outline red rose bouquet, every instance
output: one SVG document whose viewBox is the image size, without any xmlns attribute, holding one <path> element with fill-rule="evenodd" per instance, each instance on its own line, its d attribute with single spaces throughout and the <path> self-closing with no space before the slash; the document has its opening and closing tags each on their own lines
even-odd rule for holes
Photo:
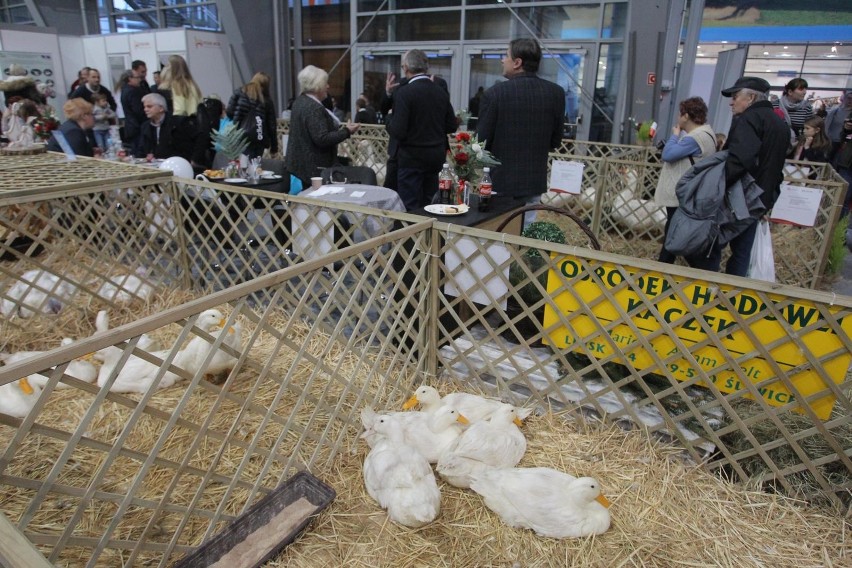
<svg viewBox="0 0 852 568">
<path fill-rule="evenodd" d="M 36 137 L 43 141 L 47 141 L 51 136 L 52 131 L 58 129 L 60 125 L 58 121 L 53 114 L 51 107 L 45 106 L 42 110 L 42 114 L 34 120 L 32 124 L 34 133 Z"/>
<path fill-rule="evenodd" d="M 463 180 L 474 185 L 479 178 L 483 167 L 500 165 L 500 162 L 491 153 L 484 149 L 484 145 L 477 140 L 476 136 L 466 131 L 461 131 L 450 137 L 450 148 L 448 152 L 448 161 L 451 165 L 455 174 L 459 180 Z"/>
</svg>

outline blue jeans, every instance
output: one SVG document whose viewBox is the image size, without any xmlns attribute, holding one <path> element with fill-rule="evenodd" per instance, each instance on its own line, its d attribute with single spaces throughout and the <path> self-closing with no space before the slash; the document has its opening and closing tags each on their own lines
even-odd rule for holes
<svg viewBox="0 0 852 568">
<path fill-rule="evenodd" d="M 97 146 L 104 150 L 108 148 L 111 140 L 109 130 L 93 130 L 95 141 Z"/>
</svg>

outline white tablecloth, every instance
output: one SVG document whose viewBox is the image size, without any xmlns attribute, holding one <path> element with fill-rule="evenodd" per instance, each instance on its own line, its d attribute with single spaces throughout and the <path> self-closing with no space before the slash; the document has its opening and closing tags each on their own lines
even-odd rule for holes
<svg viewBox="0 0 852 568">
<path fill-rule="evenodd" d="M 334 233 L 333 214 L 327 209 L 316 211 L 297 203 L 293 208 L 294 251 L 306 258 L 329 253 L 334 245 Z M 351 204 L 378 209 L 405 212 L 405 206 L 398 194 L 393 190 L 378 186 L 358 184 L 329 184 L 316 189 L 305 190 L 298 196 L 345 204 Z M 354 227 L 353 238 L 358 242 L 377 236 L 390 230 L 394 221 L 379 215 L 369 215 L 344 210 L 343 214 Z"/>
</svg>

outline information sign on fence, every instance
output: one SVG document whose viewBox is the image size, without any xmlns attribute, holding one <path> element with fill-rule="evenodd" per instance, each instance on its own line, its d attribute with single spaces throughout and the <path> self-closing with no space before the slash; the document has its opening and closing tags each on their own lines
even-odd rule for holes
<svg viewBox="0 0 852 568">
<path fill-rule="evenodd" d="M 559 325 L 560 318 L 549 305 L 545 307 L 544 328 L 550 330 L 549 339 L 556 346 L 589 353 L 597 358 L 612 357 L 614 343 L 625 353 L 632 367 L 640 371 L 660 372 L 659 365 L 648 350 L 638 343 L 637 333 L 647 337 L 659 331 L 661 318 L 670 325 L 678 338 L 687 346 L 696 362 L 720 391 L 730 393 L 745 389 L 741 376 L 759 385 L 758 390 L 767 403 L 778 406 L 794 402 L 794 395 L 780 380 L 772 381 L 780 368 L 803 398 L 824 391 L 825 395 L 808 403 L 819 419 L 829 419 L 835 398 L 823 380 L 828 376 L 838 385 L 844 380 L 852 355 L 836 332 L 852 335 L 852 318 L 831 317 L 840 310 L 806 301 L 744 290 L 731 296 L 733 288 L 697 280 L 672 279 L 683 286 L 679 294 L 670 293 L 672 277 L 652 272 L 631 278 L 633 282 L 608 295 L 602 294 L 601 284 L 612 291 L 626 279 L 627 268 L 605 263 L 595 269 L 596 278 L 589 275 L 574 257 L 559 257 L 555 264 L 563 278 L 552 272 L 548 276 L 548 289 L 562 314 L 570 323 L 569 327 Z M 695 365 L 682 357 L 666 362 L 668 375 L 682 381 L 692 379 L 698 375 Z M 679 350 L 670 336 L 658 333 L 647 341 L 659 358 L 665 360 Z M 704 309 L 719 294 L 725 294 L 736 312 L 747 324 L 750 334 L 740 327 L 735 318 L 723 304 Z M 767 349 L 772 361 L 760 355 L 752 341 L 752 337 Z M 557 290 L 564 279 L 572 279 L 571 292 Z M 617 307 L 629 314 L 635 329 L 625 323 Z M 643 303 L 639 290 L 651 301 L 659 316 Z M 728 355 L 724 355 L 709 335 L 715 335 Z M 740 374 L 730 369 L 732 357 L 741 370 Z M 592 316 L 583 313 L 581 303 L 589 306 Z M 607 328 L 609 340 L 600 335 L 600 327 Z M 766 310 L 766 302 L 772 302 L 774 310 Z M 835 325 L 831 326 L 823 315 L 823 310 Z"/>
</svg>

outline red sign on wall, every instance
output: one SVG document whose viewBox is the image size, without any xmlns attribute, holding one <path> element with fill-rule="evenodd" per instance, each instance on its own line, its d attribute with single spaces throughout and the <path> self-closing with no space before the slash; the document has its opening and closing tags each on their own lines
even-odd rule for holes
<svg viewBox="0 0 852 568">
<path fill-rule="evenodd" d="M 650 85 L 655 85 L 656 83 L 656 73 L 654 72 L 649 72 L 647 75 L 647 84 Z"/>
</svg>

